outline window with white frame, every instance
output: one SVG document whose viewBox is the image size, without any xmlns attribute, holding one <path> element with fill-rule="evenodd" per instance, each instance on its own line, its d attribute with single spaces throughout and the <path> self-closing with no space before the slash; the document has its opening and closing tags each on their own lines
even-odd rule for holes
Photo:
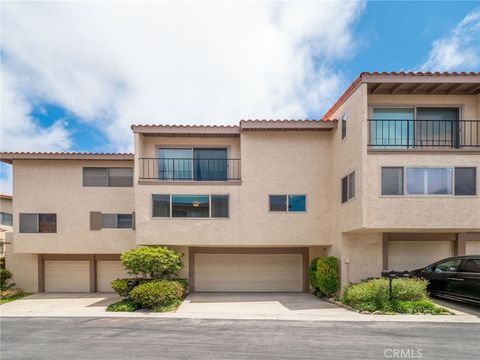
<svg viewBox="0 0 480 360">
<path fill-rule="evenodd" d="M 341 183 L 341 202 L 344 203 L 354 198 L 355 196 L 355 172 L 353 172 L 348 175 L 342 178 Z"/>
<path fill-rule="evenodd" d="M 306 212 L 306 195 L 269 195 L 269 211 L 274 212 Z"/>
</svg>

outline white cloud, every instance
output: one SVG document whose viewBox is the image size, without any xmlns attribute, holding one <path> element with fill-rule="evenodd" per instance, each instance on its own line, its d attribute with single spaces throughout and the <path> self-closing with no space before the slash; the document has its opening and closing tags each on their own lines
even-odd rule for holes
<svg viewBox="0 0 480 360">
<path fill-rule="evenodd" d="M 312 115 L 319 118 L 344 85 L 342 74 L 334 66 L 335 62 L 351 56 L 356 49 L 351 27 L 365 7 L 363 2 L 279 3 L 163 3 L 153 2 L 131 3 L 124 2 L 110 3 L 102 2 L 4 3 L 2 20 L 2 51 L 5 57 L 2 71 L 20 90 L 10 92 L 2 101 L 2 116 L 6 122 L 17 122 L 6 126 L 11 131 L 4 134 L 15 134 L 14 127 L 19 126 L 18 134 L 27 133 L 26 140 L 5 141 L 10 144 L 37 149 L 44 138 L 64 149 L 70 146 L 68 134 L 60 122 L 35 137 L 31 131 L 37 131 L 28 115 L 31 106 L 26 99 L 58 104 L 105 132 L 113 148 L 120 151 L 131 150 L 132 137 L 130 131 L 131 123 L 198 123 L 233 124 L 244 118 L 300 118 Z M 3 117 L 4 107 L 10 118 Z"/>
<path fill-rule="evenodd" d="M 480 9 L 476 9 L 467 15 L 452 31 L 447 37 L 436 40 L 433 44 L 427 60 L 419 69 L 423 71 L 469 71 L 479 67 L 480 63 Z"/>
</svg>

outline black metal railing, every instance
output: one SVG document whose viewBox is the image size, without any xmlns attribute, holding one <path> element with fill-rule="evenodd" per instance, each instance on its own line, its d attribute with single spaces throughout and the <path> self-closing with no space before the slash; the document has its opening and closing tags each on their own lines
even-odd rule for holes
<svg viewBox="0 0 480 360">
<path fill-rule="evenodd" d="M 425 148 L 449 148 L 453 149 L 474 148 L 480 148 L 480 120 L 405 120 L 383 119 L 368 119 L 369 127 L 369 138 L 368 147 L 373 148 L 408 149 Z"/>
<path fill-rule="evenodd" d="M 241 180 L 241 159 L 206 159 L 184 158 L 139 158 L 139 179 L 175 180 L 176 181 L 216 181 Z"/>
</svg>

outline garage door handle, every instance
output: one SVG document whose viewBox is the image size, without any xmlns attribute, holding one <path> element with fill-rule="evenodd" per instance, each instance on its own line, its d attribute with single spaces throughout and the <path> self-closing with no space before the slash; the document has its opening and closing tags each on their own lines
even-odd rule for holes
<svg viewBox="0 0 480 360">
<path fill-rule="evenodd" d="M 458 278 L 450 278 L 449 276 L 448 280 L 459 281 L 464 281 L 464 279 Z"/>
</svg>

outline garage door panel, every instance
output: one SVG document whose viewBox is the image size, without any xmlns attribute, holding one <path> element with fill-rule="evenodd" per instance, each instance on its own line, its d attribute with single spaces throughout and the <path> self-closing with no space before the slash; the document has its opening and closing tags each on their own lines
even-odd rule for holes
<svg viewBox="0 0 480 360">
<path fill-rule="evenodd" d="M 195 254 L 195 287 L 196 291 L 234 291 L 257 292 L 301 292 L 303 289 L 303 277 L 302 254 Z"/>
<path fill-rule="evenodd" d="M 470 241 L 466 241 L 466 255 L 475 255 L 480 254 L 480 240 L 468 240 Z"/>
<path fill-rule="evenodd" d="M 116 279 L 129 277 L 120 261 L 97 261 L 97 292 L 112 292 L 114 291 L 111 286 L 111 282 Z"/>
<path fill-rule="evenodd" d="M 89 261 L 45 261 L 45 292 L 90 292 L 90 265 Z"/>
<path fill-rule="evenodd" d="M 398 271 L 407 270 L 412 270 L 424 267 L 441 259 L 453 256 L 453 241 L 390 241 L 388 248 L 388 266 L 389 270 L 394 270 Z"/>
</svg>

